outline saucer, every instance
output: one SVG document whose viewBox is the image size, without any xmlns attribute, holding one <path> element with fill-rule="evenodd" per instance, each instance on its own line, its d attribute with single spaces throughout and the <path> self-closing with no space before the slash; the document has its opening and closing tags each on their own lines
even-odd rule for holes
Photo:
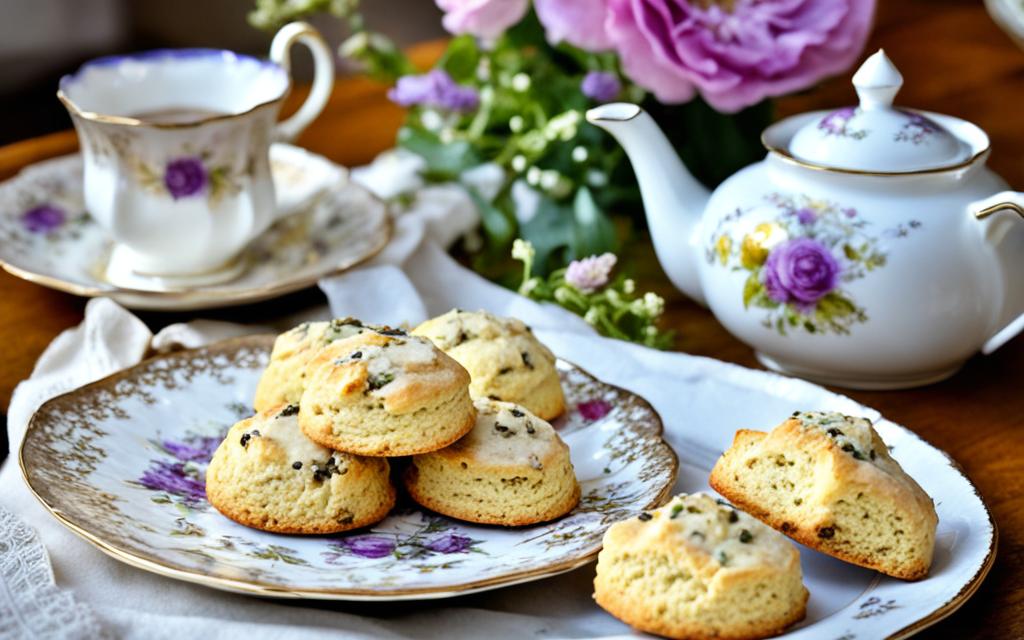
<svg viewBox="0 0 1024 640">
<path fill-rule="evenodd" d="M 115 246 L 108 234 L 85 210 L 82 185 L 82 162 L 79 153 L 31 165 L 9 181 L 0 184 L 0 266 L 15 276 L 58 290 L 86 297 L 105 296 L 128 308 L 148 310 L 193 310 L 251 303 L 273 298 L 313 285 L 318 279 L 345 270 L 373 256 L 385 246 L 391 233 L 387 206 L 365 189 L 350 181 L 346 170 L 324 158 L 289 144 L 274 144 L 270 156 L 278 206 L 285 216 L 250 244 L 238 260 L 239 277 L 229 282 L 206 286 L 144 276 L 115 284 L 105 278 Z"/>
</svg>

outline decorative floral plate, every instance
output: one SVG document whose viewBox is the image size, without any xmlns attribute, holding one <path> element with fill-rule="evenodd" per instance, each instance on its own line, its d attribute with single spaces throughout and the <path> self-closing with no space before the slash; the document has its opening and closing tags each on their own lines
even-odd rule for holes
<svg viewBox="0 0 1024 640">
<path fill-rule="evenodd" d="M 660 417 L 643 398 L 604 383 L 565 361 L 557 363 L 570 410 L 554 424 L 570 447 L 583 496 L 579 507 L 557 521 L 531 527 L 503 528 L 471 525 L 433 514 L 403 500 L 389 517 L 371 529 L 325 537 L 282 536 L 250 529 L 226 519 L 205 501 L 204 468 L 229 426 L 251 413 L 251 398 L 273 342 L 271 335 L 228 340 L 208 347 L 161 356 L 47 402 L 32 418 L 19 458 L 30 489 L 61 522 L 114 558 L 156 573 L 227 590 L 283 597 L 384 600 L 447 597 L 536 579 L 571 570 L 592 560 L 600 548 L 603 533 L 611 523 L 664 503 L 676 479 L 676 453 L 663 441 Z"/>
<path fill-rule="evenodd" d="M 241 277 L 224 284 L 183 288 L 156 285 L 142 280 L 137 288 L 118 287 L 104 278 L 113 243 L 107 234 L 85 211 L 82 189 L 82 163 L 78 153 L 31 166 L 0 186 L 0 266 L 12 274 L 51 288 L 83 296 L 109 296 L 126 307 L 142 309 L 189 310 L 256 302 L 308 287 L 323 277 L 347 269 L 379 252 L 390 236 L 390 223 L 386 205 L 366 190 L 348 180 L 346 170 L 323 158 L 292 145 L 276 144 L 271 147 L 271 162 L 279 209 L 288 214 L 252 243 L 243 258 L 251 264 Z"/>
</svg>

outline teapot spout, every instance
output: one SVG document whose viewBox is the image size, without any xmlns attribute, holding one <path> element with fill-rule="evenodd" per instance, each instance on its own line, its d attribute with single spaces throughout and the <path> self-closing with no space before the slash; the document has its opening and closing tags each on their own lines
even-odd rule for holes
<svg viewBox="0 0 1024 640">
<path fill-rule="evenodd" d="M 696 241 L 699 222 L 710 196 L 709 191 L 689 173 L 665 135 L 651 116 L 637 105 L 626 103 L 610 103 L 589 110 L 585 115 L 589 122 L 609 132 L 623 147 L 630 160 L 637 177 L 654 246 L 662 267 L 675 286 L 700 304 L 707 305 L 699 278 L 698 261 L 699 252 Z"/>
</svg>

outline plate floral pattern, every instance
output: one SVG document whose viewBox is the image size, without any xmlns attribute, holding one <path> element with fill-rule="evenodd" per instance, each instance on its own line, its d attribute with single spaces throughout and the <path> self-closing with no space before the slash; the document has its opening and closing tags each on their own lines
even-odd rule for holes
<svg viewBox="0 0 1024 640">
<path fill-rule="evenodd" d="M 345 171 L 327 160 L 290 145 L 278 144 L 271 146 L 271 165 L 280 209 L 289 213 L 251 243 L 244 257 L 251 266 L 240 278 L 227 283 L 202 287 L 176 288 L 141 280 L 137 288 L 117 287 L 104 278 L 113 242 L 85 209 L 82 182 L 82 158 L 76 154 L 31 166 L 16 177 L 0 185 L 0 265 L 17 276 L 63 291 L 85 296 L 109 296 L 126 307 L 142 309 L 188 310 L 257 302 L 309 286 L 322 277 L 347 269 L 379 252 L 390 238 L 390 221 L 387 206 L 364 189 L 347 180 Z M 179 168 L 183 174 L 193 170 L 183 164 Z"/>
<path fill-rule="evenodd" d="M 663 438 L 659 415 L 640 397 L 603 383 L 564 360 L 557 363 L 570 410 L 554 424 L 570 447 L 584 497 L 572 513 L 550 524 L 508 529 L 473 525 L 450 520 L 403 500 L 387 519 L 371 528 L 335 536 L 308 537 L 275 535 L 247 528 L 224 518 L 205 501 L 205 467 L 229 425 L 251 413 L 250 402 L 259 374 L 266 363 L 273 337 L 258 335 L 158 357 L 48 402 L 32 418 L 21 452 L 21 465 L 32 491 L 61 522 L 118 559 L 155 572 L 219 588 L 266 595 L 342 599 L 394 599 L 449 596 L 553 575 L 587 563 L 598 552 L 603 534 L 612 523 L 664 502 L 675 481 L 678 460 Z"/>
<path fill-rule="evenodd" d="M 770 193 L 763 199 L 772 212 L 768 220 L 750 225 L 750 232 L 735 238 L 731 231 L 757 207 L 737 210 L 721 218 L 706 250 L 708 263 L 748 273 L 743 289 L 743 308 L 765 310 L 762 325 L 783 335 L 798 331 L 814 334 L 849 334 L 853 326 L 868 321 L 868 313 L 845 287 L 886 266 L 888 254 L 882 240 L 904 238 L 923 226 L 918 220 L 910 220 L 879 232 L 854 208 L 800 194 Z"/>
</svg>

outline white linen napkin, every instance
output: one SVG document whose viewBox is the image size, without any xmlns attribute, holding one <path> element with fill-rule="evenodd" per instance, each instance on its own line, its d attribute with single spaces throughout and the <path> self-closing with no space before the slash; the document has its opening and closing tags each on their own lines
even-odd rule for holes
<svg viewBox="0 0 1024 640">
<path fill-rule="evenodd" d="M 58 336 L 41 357 L 30 379 L 18 386 L 11 404 L 8 425 L 12 454 L 0 471 L 0 522 L 6 508 L 39 533 L 37 541 L 16 548 L 6 544 L 0 529 L 0 610 L 31 611 L 29 600 L 59 595 L 66 611 L 78 611 L 79 626 L 64 626 L 64 637 L 99 637 L 85 606 L 89 607 L 105 633 L 124 638 L 244 637 L 248 640 L 303 638 L 476 638 L 485 633 L 492 638 L 610 638 L 629 633 L 628 628 L 596 607 L 591 600 L 593 566 L 546 580 L 448 600 L 406 603 L 335 603 L 265 600 L 213 590 L 141 571 L 107 557 L 56 522 L 27 490 L 17 465 L 17 453 L 30 414 L 46 399 L 135 363 L 152 350 L 197 345 L 241 333 L 265 332 L 269 328 L 200 321 L 167 327 L 156 336 L 136 317 L 109 300 L 95 299 L 87 305 L 84 323 Z M 330 306 L 305 311 L 303 318 L 353 315 L 373 322 L 413 324 L 454 307 L 487 310 L 524 319 L 553 351 L 608 381 L 645 395 L 665 419 L 667 436 L 683 460 L 707 468 L 731 437 L 732 432 L 717 434 L 719 448 L 696 447 L 684 437 L 688 430 L 706 427 L 700 421 L 713 414 L 728 425 L 761 424 L 786 415 L 796 407 L 815 408 L 827 404 L 833 409 L 864 413 L 862 407 L 811 384 L 682 354 L 662 352 L 599 337 L 578 317 L 556 306 L 538 304 L 493 284 L 456 264 L 442 249 L 475 224 L 469 199 L 456 187 L 449 185 L 419 190 L 412 206 L 396 223 L 396 235 L 387 248 L 369 264 L 319 283 Z M 74 599 L 54 588 L 52 579 L 37 580 L 14 599 L 3 566 L 30 553 L 46 561 L 40 543 L 49 553 L 58 586 L 74 594 Z M 30 620 L 0 625 L 0 640 L 36 637 Z M 767 390 L 774 392 L 757 402 L 736 402 Z M 278 331 L 296 319 L 292 316 L 270 328 Z M 681 482 L 695 485 L 683 467 Z"/>
</svg>

